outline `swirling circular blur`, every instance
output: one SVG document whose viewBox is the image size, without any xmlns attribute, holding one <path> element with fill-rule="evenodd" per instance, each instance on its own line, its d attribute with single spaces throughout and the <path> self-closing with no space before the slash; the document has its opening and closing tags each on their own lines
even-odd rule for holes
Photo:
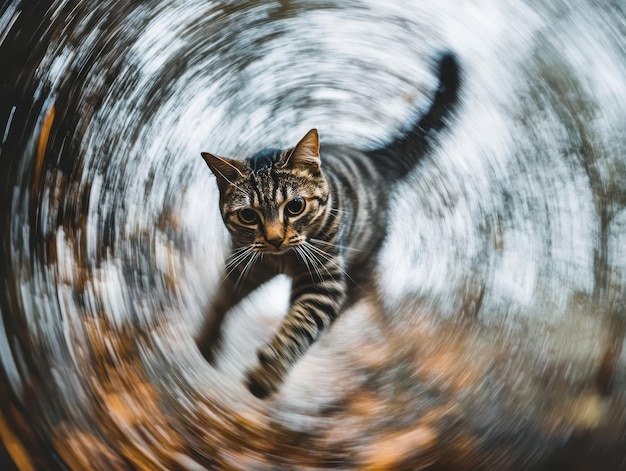
<svg viewBox="0 0 626 471">
<path fill-rule="evenodd" d="M 0 161 L 0 213 L 3 221 L 0 257 L 0 432 L 4 469 L 326 469 L 626 469 L 626 132 L 626 9 L 621 1 L 374 1 L 173 1 L 12 0 L 0 11 Z M 462 106 L 432 154 L 394 190 L 390 232 L 379 261 L 377 289 L 344 314 L 293 371 L 280 393 L 265 402 L 252 397 L 242 385 L 243 372 L 287 309 L 288 280 L 279 278 L 234 309 L 227 321 L 224 351 L 215 369 L 202 360 L 192 339 L 215 288 L 228 242 L 218 214 L 216 185 L 199 155 L 201 151 L 240 156 L 266 146 L 293 144 L 310 127 L 318 127 L 322 141 L 372 148 L 402 130 L 427 104 L 436 81 L 431 66 L 442 49 L 455 51 L 463 66 Z"/>
</svg>

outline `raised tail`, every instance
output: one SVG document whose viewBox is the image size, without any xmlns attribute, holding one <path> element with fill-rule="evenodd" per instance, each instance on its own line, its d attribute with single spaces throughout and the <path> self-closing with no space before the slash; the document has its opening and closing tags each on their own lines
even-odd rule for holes
<svg viewBox="0 0 626 471">
<path fill-rule="evenodd" d="M 411 128 L 385 146 L 368 152 L 381 170 L 387 172 L 391 178 L 399 178 L 407 174 L 428 151 L 436 139 L 436 133 L 442 130 L 448 123 L 449 117 L 454 111 L 458 102 L 459 89 L 461 85 L 461 74 L 459 62 L 454 54 L 447 52 L 440 57 L 438 64 L 439 83 L 429 110 L 416 121 Z"/>
</svg>

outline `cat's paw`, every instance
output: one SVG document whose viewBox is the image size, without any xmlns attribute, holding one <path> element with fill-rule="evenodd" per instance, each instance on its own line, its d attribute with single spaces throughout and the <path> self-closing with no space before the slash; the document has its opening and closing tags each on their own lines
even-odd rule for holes
<svg viewBox="0 0 626 471">
<path fill-rule="evenodd" d="M 272 374 L 272 371 L 264 365 L 259 365 L 248 371 L 246 379 L 246 385 L 250 392 L 256 397 L 260 399 L 264 399 L 277 392 L 279 387 L 282 382 L 282 376 L 276 374 Z"/>
</svg>

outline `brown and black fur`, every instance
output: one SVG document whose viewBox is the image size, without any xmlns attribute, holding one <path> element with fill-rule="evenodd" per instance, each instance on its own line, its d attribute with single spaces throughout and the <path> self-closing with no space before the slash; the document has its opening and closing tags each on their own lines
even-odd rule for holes
<svg viewBox="0 0 626 471">
<path fill-rule="evenodd" d="M 227 261 L 222 283 L 207 316 L 207 321 L 196 342 L 204 357 L 212 363 L 219 347 L 221 325 L 226 313 L 254 289 L 282 272 L 292 278 L 289 311 L 275 334 L 258 352 L 259 364 L 248 373 L 247 384 L 254 396 L 262 398 L 276 392 L 291 368 L 317 339 L 329 328 L 340 312 L 356 299 L 369 282 L 378 251 L 386 235 L 388 198 L 391 185 L 410 171 L 428 150 L 458 101 L 460 73 L 456 57 L 446 53 L 439 61 L 439 85 L 430 108 L 408 132 L 385 147 L 367 151 L 338 146 L 325 146 L 321 158 L 318 134 L 315 129 L 308 132 L 295 147 L 284 150 L 264 150 L 245 160 L 228 159 L 205 153 L 201 154 L 217 179 L 220 195 L 220 208 L 224 222 L 232 237 L 233 250 Z"/>
</svg>

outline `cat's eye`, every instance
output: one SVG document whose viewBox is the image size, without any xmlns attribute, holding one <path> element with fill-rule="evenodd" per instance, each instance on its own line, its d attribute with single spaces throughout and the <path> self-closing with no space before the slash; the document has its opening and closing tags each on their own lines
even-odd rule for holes
<svg viewBox="0 0 626 471">
<path fill-rule="evenodd" d="M 297 197 L 287 203 L 286 208 L 288 215 L 292 216 L 296 216 L 300 214 L 304 211 L 305 207 L 305 201 L 302 197 Z"/>
<path fill-rule="evenodd" d="M 254 210 L 250 208 L 245 208 L 239 210 L 237 214 L 240 221 L 244 224 L 250 225 L 254 224 L 258 222 L 258 213 Z"/>
</svg>

